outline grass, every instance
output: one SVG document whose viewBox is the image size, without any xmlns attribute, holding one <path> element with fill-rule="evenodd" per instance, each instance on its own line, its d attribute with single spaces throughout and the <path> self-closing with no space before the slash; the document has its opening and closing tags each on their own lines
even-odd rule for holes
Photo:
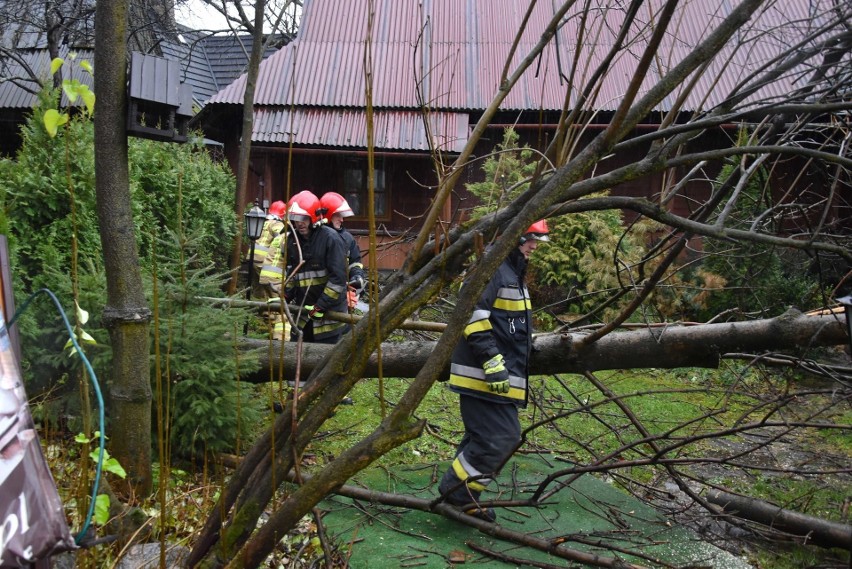
<svg viewBox="0 0 852 569">
<path fill-rule="evenodd" d="M 733 425 L 757 421 L 765 418 L 832 422 L 845 428 L 805 428 L 782 436 L 782 455 L 790 454 L 800 469 L 824 467 L 833 461 L 846 466 L 852 462 L 852 413 L 848 403 L 826 392 L 793 398 L 788 407 L 769 413 L 771 400 L 800 387 L 797 378 L 756 369 L 740 374 L 735 368 L 710 372 L 706 369 L 616 371 L 596 374 L 598 381 L 627 405 L 643 429 L 650 434 L 666 436 L 655 443 L 658 449 L 672 447 L 667 456 L 674 458 L 706 458 L 734 452 L 753 442 L 734 435 L 718 439 L 701 438 Z M 535 402 L 521 412 L 522 428 L 549 419 L 545 424 L 528 432 L 521 452 L 550 451 L 575 464 L 588 464 L 601 459 L 609 467 L 644 458 L 656 451 L 648 444 L 631 444 L 645 436 L 620 408 L 582 375 L 531 378 Z M 771 471 L 697 464 L 693 466 L 677 465 L 680 470 L 719 486 L 820 518 L 849 523 L 844 514 L 850 486 L 850 474 L 820 475 L 781 474 Z M 392 469 L 395 465 L 429 464 L 450 459 L 462 434 L 457 397 L 442 384 L 434 384 L 416 415 L 428 422 L 422 436 L 378 459 L 371 468 Z M 355 405 L 340 405 L 305 452 L 310 456 L 308 469 L 324 465 L 376 428 L 382 419 L 383 408 L 377 379 L 360 381 L 351 394 Z M 208 465 L 196 473 L 172 470 L 163 529 L 171 540 L 188 544 L 215 502 L 224 474 Z M 835 566 L 845 553 L 785 543 L 751 541 L 746 550 L 749 561 L 758 568 L 791 569 Z M 661 485 L 666 473 L 658 466 L 633 466 L 602 474 L 628 492 L 640 493 L 649 485 Z M 298 531 L 284 539 L 277 555 L 292 557 L 311 548 L 306 546 L 315 527 L 307 520 Z M 391 409 L 410 383 L 410 379 L 386 378 L 383 383 L 385 413 Z M 70 473 L 78 468 L 73 462 L 78 454 L 74 448 L 63 459 L 52 444 L 50 458 L 53 471 Z M 270 412 L 254 433 L 245 433 L 241 445 L 244 452 L 251 438 L 261 432 L 275 416 Z M 257 396 L 270 401 L 277 387 L 257 386 Z M 142 505 L 149 515 L 157 516 L 160 508 L 155 497 Z M 66 504 L 73 504 L 73 484 L 61 489 Z M 116 552 L 104 552 L 103 558 L 114 559 Z"/>
<path fill-rule="evenodd" d="M 847 465 L 852 462 L 849 402 L 833 400 L 830 394 L 803 395 L 792 399 L 782 410 L 770 404 L 786 392 L 798 389 L 797 378 L 755 368 L 742 373 L 731 367 L 714 372 L 702 369 L 613 371 L 596 375 L 601 383 L 623 400 L 648 434 L 667 435 L 657 442 L 658 448 L 673 447 L 669 457 L 703 459 L 732 454 L 754 442 L 748 437 L 729 435 L 720 439 L 704 438 L 732 426 L 771 420 L 832 421 L 846 428 L 796 429 L 779 440 L 800 464 L 789 463 L 785 466 L 801 470 L 829 468 L 832 461 Z M 565 416 L 529 432 L 522 451 L 548 450 L 582 465 L 613 454 L 608 463 L 640 459 L 652 453 L 648 444 L 630 446 L 642 435 L 624 412 L 581 375 L 532 378 L 531 385 L 538 401 L 520 413 L 523 428 L 546 417 Z M 760 470 L 779 466 L 766 463 L 773 452 L 759 448 L 752 453 L 757 469 L 711 465 L 710 471 L 699 465 L 678 469 L 726 488 L 819 518 L 848 523 L 845 515 L 850 475 L 810 475 Z M 379 459 L 373 467 L 389 468 L 399 464 L 431 463 L 450 459 L 462 434 L 456 396 L 439 384 L 434 385 L 416 415 L 429 421 L 425 435 Z M 341 406 L 310 450 L 322 464 L 376 427 L 381 417 L 377 380 L 364 380 L 353 391 L 354 406 Z M 837 563 L 843 552 L 769 542 L 749 545 L 749 560 L 757 567 L 792 569 Z M 616 471 L 615 480 L 628 492 L 661 478 L 661 467 L 638 466 Z M 410 380 L 387 377 L 384 388 L 388 409 L 399 398 Z M 746 433 L 753 438 L 766 435 L 760 429 Z M 593 406 L 592 411 L 574 412 L 582 406 Z"/>
</svg>

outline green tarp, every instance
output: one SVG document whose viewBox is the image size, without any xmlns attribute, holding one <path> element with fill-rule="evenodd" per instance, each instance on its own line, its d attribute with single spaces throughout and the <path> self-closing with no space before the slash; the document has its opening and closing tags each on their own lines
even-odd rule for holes
<svg viewBox="0 0 852 569">
<path fill-rule="evenodd" d="M 498 523 L 510 529 L 548 540 L 562 540 L 562 546 L 611 558 L 616 557 L 646 567 L 672 566 L 723 569 L 749 569 L 749 564 L 722 550 L 702 541 L 694 533 L 671 524 L 655 510 L 615 487 L 591 475 L 585 475 L 552 497 L 543 508 L 498 509 Z M 350 548 L 351 568 L 446 568 L 460 563 L 450 559 L 464 559 L 464 564 L 492 567 L 519 567 L 520 563 L 502 561 L 475 551 L 468 543 L 502 554 L 510 559 L 526 559 L 556 567 L 580 567 L 576 563 L 487 535 L 471 527 L 436 514 L 358 501 L 356 506 L 351 499 L 335 496 L 324 501 L 320 507 L 328 513 L 323 518 L 329 533 L 338 545 Z M 377 491 L 404 494 L 429 499 L 436 496 L 436 480 L 448 465 L 441 464 L 434 466 L 396 467 L 392 470 L 376 469 L 361 473 L 348 484 Z M 500 474 L 500 499 L 524 499 L 547 474 L 566 466 L 548 456 L 515 456 Z M 604 543 L 620 550 L 618 554 L 593 544 Z M 484 498 L 496 498 L 494 493 L 486 493 Z"/>
</svg>

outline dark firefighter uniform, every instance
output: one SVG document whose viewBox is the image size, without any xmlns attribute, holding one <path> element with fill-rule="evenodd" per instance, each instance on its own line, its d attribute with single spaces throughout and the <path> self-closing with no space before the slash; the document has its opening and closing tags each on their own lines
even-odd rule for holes
<svg viewBox="0 0 852 569">
<path fill-rule="evenodd" d="M 449 385 L 451 390 L 460 394 L 460 410 L 466 432 L 457 449 L 455 460 L 445 474 L 439 486 L 440 494 L 446 494 L 448 502 L 458 505 L 476 502 L 506 458 L 514 451 L 520 439 L 518 408 L 526 406 L 527 394 L 528 361 L 531 349 L 531 305 L 528 291 L 524 283 L 527 261 L 519 250 L 515 249 L 500 266 L 477 303 L 463 334 L 452 355 Z M 505 368 L 508 373 L 509 388 L 507 393 L 495 393 L 490 390 L 484 369 L 489 361 L 499 355 L 503 356 Z"/>
<path fill-rule="evenodd" d="M 320 313 L 331 311 L 347 313 L 346 292 L 347 288 L 346 271 L 346 255 L 343 241 L 336 231 L 324 225 L 312 227 L 307 237 L 298 236 L 298 244 L 292 237 L 286 241 L 288 273 L 299 264 L 301 248 L 301 258 L 304 262 L 298 269 L 292 280 L 287 283 L 285 293 L 288 302 L 307 307 L 313 307 Z M 333 344 L 337 342 L 345 329 L 345 323 L 334 321 L 323 317 L 318 319 L 311 317 L 308 310 L 302 310 L 298 324 L 302 328 L 304 341 Z M 290 339 L 297 340 L 297 331 L 293 331 Z"/>
<path fill-rule="evenodd" d="M 362 260 L 360 249 L 353 235 L 347 230 L 342 227 L 337 232 L 344 242 L 344 247 L 348 257 L 347 278 L 347 282 L 356 289 L 359 294 L 364 287 L 366 282 L 366 272 Z"/>
</svg>

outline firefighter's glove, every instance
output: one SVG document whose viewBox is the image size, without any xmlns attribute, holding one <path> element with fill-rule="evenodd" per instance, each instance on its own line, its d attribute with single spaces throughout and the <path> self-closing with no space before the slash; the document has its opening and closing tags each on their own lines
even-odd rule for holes
<svg viewBox="0 0 852 569">
<path fill-rule="evenodd" d="M 505 369 L 503 354 L 498 354 L 483 364 L 483 369 L 485 373 L 485 380 L 488 384 L 490 391 L 494 393 L 508 393 L 510 388 L 508 371 Z"/>
<path fill-rule="evenodd" d="M 318 306 L 305 305 L 305 311 L 307 311 L 309 318 L 314 321 L 318 320 L 322 320 L 324 316 L 324 309 Z"/>
</svg>

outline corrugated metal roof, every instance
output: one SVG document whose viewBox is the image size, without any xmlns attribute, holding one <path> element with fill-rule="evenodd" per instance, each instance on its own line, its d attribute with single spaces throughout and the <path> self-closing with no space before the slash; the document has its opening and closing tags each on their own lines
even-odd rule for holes
<svg viewBox="0 0 852 569">
<path fill-rule="evenodd" d="M 485 108 L 499 87 L 503 63 L 529 5 L 529 0 L 376 0 L 372 46 L 374 74 L 374 105 L 386 108 L 418 108 L 418 89 L 423 99 L 443 110 L 476 110 Z M 263 64 L 256 91 L 256 104 L 337 107 L 364 107 L 364 41 L 366 30 L 368 0 L 308 0 L 298 38 Z M 581 71 L 588 75 L 614 41 L 616 31 L 624 16 L 620 2 L 599 0 L 586 19 L 581 21 L 581 5 L 567 14 L 557 35 L 502 104 L 503 110 L 560 109 L 565 101 L 567 79 L 575 54 Z M 686 111 L 721 102 L 743 74 L 755 69 L 792 42 L 790 34 L 799 35 L 801 31 L 778 25 L 801 18 L 803 25 L 813 16 L 807 12 L 812 0 L 788 0 L 763 12 L 750 32 L 740 33 L 760 40 L 721 51 L 695 92 L 686 98 Z M 679 4 L 672 33 L 666 36 L 661 54 L 665 57 L 646 79 L 643 87 L 650 87 L 710 31 L 713 23 L 728 15 L 733 8 L 728 0 L 685 0 Z M 641 54 L 641 45 L 650 35 L 663 0 L 650 0 L 640 13 L 632 34 L 639 39 L 632 48 L 622 52 L 605 78 L 592 105 L 596 110 L 613 110 L 626 89 Z M 553 2 L 536 2 L 512 63 L 512 70 L 539 40 L 539 35 L 553 15 Z M 240 103 L 244 86 L 244 77 L 211 98 L 211 103 Z M 763 95 L 782 97 L 788 87 L 783 83 L 765 88 Z M 574 48 L 581 37 L 580 52 Z M 658 110 L 667 111 L 665 101 Z"/>
<path fill-rule="evenodd" d="M 297 109 L 292 112 L 285 108 L 264 106 L 258 108 L 255 117 L 252 140 L 259 143 L 309 145 L 362 148 L 367 147 L 366 132 L 366 111 L 355 109 Z M 373 118 L 375 146 L 381 148 L 402 148 L 421 151 L 430 151 L 423 114 L 415 111 L 376 111 Z M 435 112 L 428 115 L 429 131 L 438 149 L 444 152 L 460 152 L 469 134 L 469 116 L 465 113 L 447 113 Z"/>
<path fill-rule="evenodd" d="M 31 109 L 37 102 L 37 94 L 40 89 L 39 85 L 29 79 L 29 74 L 16 59 L 9 58 L 5 61 L 4 76 L 8 78 L 19 78 L 15 80 L 8 80 L 0 81 L 0 108 L 19 109 Z M 46 84 L 50 84 L 50 59 L 46 50 L 24 51 L 17 54 L 20 59 Z M 84 60 L 93 63 L 93 52 L 82 50 L 75 51 L 76 55 L 75 64 L 69 57 L 69 49 L 64 46 L 60 48 L 59 56 L 64 59 L 70 66 L 72 76 L 64 78 L 75 79 L 93 89 L 93 76 L 81 68 L 78 63 Z M 63 93 L 62 106 L 69 104 Z M 67 73 L 68 65 L 63 68 L 63 73 Z"/>
</svg>

